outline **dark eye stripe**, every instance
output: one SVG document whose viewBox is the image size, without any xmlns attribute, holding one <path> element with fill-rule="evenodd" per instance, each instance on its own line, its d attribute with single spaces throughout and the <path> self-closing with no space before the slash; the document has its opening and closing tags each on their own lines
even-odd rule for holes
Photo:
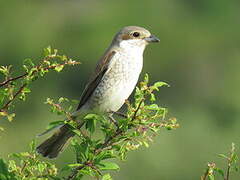
<svg viewBox="0 0 240 180">
<path fill-rule="evenodd" d="M 128 34 L 124 34 L 122 37 L 123 40 L 126 40 L 131 39 L 131 36 Z"/>
</svg>

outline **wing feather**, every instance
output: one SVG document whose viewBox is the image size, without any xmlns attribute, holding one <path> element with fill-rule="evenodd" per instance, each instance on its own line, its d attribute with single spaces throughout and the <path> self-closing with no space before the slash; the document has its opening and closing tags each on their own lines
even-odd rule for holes
<svg viewBox="0 0 240 180">
<path fill-rule="evenodd" d="M 79 105 L 78 106 L 77 110 L 79 110 L 88 100 L 89 99 L 96 88 L 101 81 L 104 75 L 108 69 L 109 67 L 109 65 L 113 57 L 116 53 L 116 51 L 110 51 L 110 52 L 105 54 L 105 56 L 101 59 L 97 65 L 96 69 L 95 70 L 94 76 L 91 78 L 89 82 L 86 86 L 81 96 Z"/>
</svg>

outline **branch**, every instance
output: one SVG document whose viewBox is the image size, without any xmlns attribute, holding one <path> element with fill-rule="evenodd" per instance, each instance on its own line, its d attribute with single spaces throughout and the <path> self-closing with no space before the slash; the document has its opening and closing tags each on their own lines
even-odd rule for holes
<svg viewBox="0 0 240 180">
<path fill-rule="evenodd" d="M 21 86 L 18 91 L 14 94 L 13 98 L 8 101 L 0 110 L 0 112 L 3 112 L 6 108 L 7 110 L 9 106 L 20 93 L 21 95 L 21 93 L 23 90 L 27 85 L 28 84 L 25 84 Z"/>
<path fill-rule="evenodd" d="M 29 75 L 33 75 L 41 70 L 42 66 L 41 68 L 42 64 L 38 65 L 36 68 L 38 69 L 36 70 L 31 72 L 31 74 L 28 72 L 25 73 L 19 76 L 17 76 L 13 78 L 8 79 L 0 83 L 0 87 L 4 86 L 8 84 L 13 81 L 15 81 L 19 79 L 23 78 Z M 75 61 L 70 60 L 66 62 L 61 64 L 54 65 L 50 65 L 47 67 L 43 68 L 43 70 L 48 70 L 55 69 L 57 67 L 68 65 L 76 65 L 81 63 L 79 62 L 77 62 Z M 47 61 L 47 58 L 44 58 L 42 61 L 42 62 Z M 55 57 L 50 57 L 53 58 Z"/>
<path fill-rule="evenodd" d="M 208 176 L 209 169 L 206 169 L 206 170 L 203 176 L 201 176 L 201 180 L 207 180 L 207 176 Z"/>
<path fill-rule="evenodd" d="M 103 151 L 104 150 L 111 148 L 115 143 L 113 140 L 118 137 L 118 136 L 123 135 L 124 131 L 118 128 L 117 128 L 116 132 L 103 143 L 101 147 L 95 149 L 94 151 L 94 155 L 96 155 Z M 87 166 L 91 167 L 92 168 L 94 169 L 95 166 L 94 165 L 90 166 L 88 164 L 88 162 L 84 162 L 86 163 L 83 163 L 83 165 L 76 168 L 74 170 L 70 176 L 68 176 L 66 180 L 71 180 L 75 178 L 80 170 Z M 138 105 L 131 119 L 131 121 L 134 121 L 135 120 L 137 116 L 136 115 L 140 109 L 142 102 L 143 104 L 144 99 L 145 98 L 143 98 Z M 126 118 L 126 115 L 125 116 Z"/>
<path fill-rule="evenodd" d="M 223 179 L 225 180 L 229 180 L 230 172 L 231 165 L 232 164 L 228 163 L 227 172 L 227 174 L 225 178 Z"/>
<path fill-rule="evenodd" d="M 142 99 L 138 105 L 136 111 L 135 109 L 134 114 L 131 121 L 134 121 L 136 119 L 137 113 L 139 110 L 141 106 L 145 99 L 146 98 L 142 98 Z"/>
<path fill-rule="evenodd" d="M 65 179 L 68 180 L 72 180 L 73 179 L 77 176 L 78 172 L 79 171 L 84 168 L 84 165 L 83 165 L 81 166 L 80 166 L 74 169 L 72 173 L 73 174 L 71 174 Z"/>
<path fill-rule="evenodd" d="M 153 91 L 158 91 L 158 88 L 165 84 L 158 82 L 151 86 L 148 86 L 148 78 L 145 78 L 144 82 L 140 83 L 140 88 L 137 88 L 135 95 L 135 102 L 131 105 L 127 100 L 126 103 L 128 106 L 128 110 L 127 114 L 116 112 L 108 112 L 112 115 L 115 114 L 125 118 L 120 119 L 115 127 L 113 124 L 114 122 L 109 121 L 101 115 L 99 116 L 95 114 L 89 114 L 83 118 L 87 121 L 81 121 L 84 125 L 86 122 L 86 130 L 89 131 L 90 135 L 86 137 L 83 136 L 80 143 L 74 140 L 72 145 L 76 152 L 76 164 L 69 164 L 69 167 L 73 167 L 69 175 L 64 178 L 67 180 L 71 180 L 80 178 L 85 175 L 89 175 L 98 179 L 101 177 L 105 178 L 111 175 L 108 174 L 102 175 L 102 171 L 107 170 L 116 170 L 120 167 L 113 162 L 106 161 L 107 159 L 116 158 L 124 159 L 128 151 L 137 149 L 141 145 L 148 147 L 148 142 L 152 141 L 152 138 L 161 127 L 168 129 L 173 129 L 178 126 L 175 119 L 170 119 L 165 122 L 159 122 L 164 120 L 166 111 L 165 108 L 160 107 L 156 104 L 145 104 L 145 100 L 149 98 L 150 102 L 155 102 Z M 68 98 L 60 98 L 59 103 L 54 105 L 53 112 L 58 112 L 58 114 L 62 114 L 69 115 L 63 109 L 58 107 L 64 100 L 69 102 Z M 96 132 L 97 122 L 99 120 L 102 132 L 104 137 L 103 138 L 95 137 L 97 138 L 91 136 Z M 75 134 L 81 134 L 81 131 L 75 132 L 80 129 L 83 124 L 79 125 L 79 122 L 75 121 L 72 123 L 68 123 L 73 126 Z M 48 102 L 53 105 L 51 101 Z"/>
<path fill-rule="evenodd" d="M 46 73 L 50 70 L 54 69 L 59 72 L 64 67 L 67 65 L 73 65 L 80 64 L 80 62 L 74 61 L 70 59 L 65 56 L 61 56 L 57 54 L 57 50 L 54 50 L 54 54 L 51 54 L 51 49 L 48 49 L 48 50 L 50 54 L 46 55 L 45 57 L 41 59 L 38 65 L 34 65 L 30 59 L 28 63 L 31 66 L 28 66 L 24 64 L 25 72 L 21 75 L 14 77 L 9 77 L 10 72 L 10 68 L 5 67 L 1 66 L 1 71 L 5 76 L 5 80 L 2 82 L 0 82 L 0 88 L 5 88 L 4 91 L 10 92 L 11 89 L 11 95 L 12 96 L 3 94 L 3 98 L 2 107 L 0 107 L 1 116 L 5 116 L 10 117 L 7 112 L 10 106 L 16 98 L 17 96 L 22 94 L 25 99 L 24 88 L 26 87 L 37 78 L 44 75 Z M 20 79 L 20 83 L 16 84 L 10 84 L 11 82 L 15 82 Z M 51 62 L 49 61 L 53 59 L 54 59 L 58 60 L 55 62 Z M 60 63 L 59 61 L 64 61 Z"/>
<path fill-rule="evenodd" d="M 6 80 L 0 83 L 0 87 L 4 86 L 11 82 L 11 81 L 15 81 L 24 77 L 28 75 L 28 73 L 25 73 L 25 74 L 12 78 Z"/>
</svg>

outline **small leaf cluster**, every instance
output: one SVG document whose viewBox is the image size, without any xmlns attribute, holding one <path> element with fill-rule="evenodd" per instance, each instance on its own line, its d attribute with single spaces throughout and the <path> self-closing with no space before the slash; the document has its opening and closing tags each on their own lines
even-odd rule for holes
<svg viewBox="0 0 240 180">
<path fill-rule="evenodd" d="M 50 70 L 54 70 L 58 72 L 62 71 L 63 68 L 67 65 L 75 65 L 80 63 L 73 60 L 64 55 L 59 55 L 57 50 L 50 47 L 44 49 L 43 57 L 41 59 L 36 65 L 31 58 L 25 59 L 22 66 L 22 74 L 18 75 L 14 75 L 13 69 L 12 65 L 6 66 L 0 66 L 0 77 L 3 81 L 0 84 L 0 117 L 6 117 L 11 122 L 15 116 L 15 113 L 11 109 L 13 108 L 15 100 L 18 99 L 22 101 L 26 101 L 26 97 L 31 91 L 30 85 L 39 78 L 45 76 Z"/>
<path fill-rule="evenodd" d="M 71 145 L 76 157 L 76 161 L 67 165 L 63 170 L 71 171 L 70 175 L 65 179 L 80 179 L 84 176 L 88 175 L 99 179 L 110 180 L 112 176 L 104 171 L 115 170 L 119 170 L 119 166 L 117 165 L 116 160 L 126 160 L 127 152 L 138 149 L 141 146 L 149 147 L 149 142 L 152 142 L 154 137 L 161 128 L 165 128 L 168 130 L 174 129 L 179 126 L 175 118 L 166 119 L 167 110 L 155 103 L 156 99 L 154 93 L 159 90 L 160 87 L 168 85 L 163 82 L 157 82 L 152 85 L 149 85 L 149 79 L 148 75 L 145 75 L 144 81 L 140 83 L 140 86 L 136 88 L 133 104 L 126 100 L 128 110 L 126 114 L 118 112 L 110 112 L 107 117 L 106 115 L 92 114 L 88 114 L 80 124 L 76 123 L 75 119 L 71 119 L 71 113 L 62 107 L 62 102 L 60 98 L 56 104 L 50 99 L 47 100 L 47 104 L 51 106 L 51 111 L 63 116 L 67 117 L 65 121 L 61 121 L 60 123 L 69 124 L 76 136 L 72 141 Z M 50 125 L 47 130 L 54 128 L 54 125 L 58 126 L 60 122 L 55 122 Z M 65 98 L 61 98 L 68 102 L 70 101 Z"/>
<path fill-rule="evenodd" d="M 235 145 L 236 144 L 232 143 L 231 148 L 229 154 L 230 155 L 219 154 L 219 157 L 224 158 L 227 164 L 226 170 L 224 170 L 221 168 L 217 167 L 216 163 L 212 162 L 213 163 L 208 163 L 207 168 L 205 171 L 204 175 L 201 176 L 201 180 L 215 180 L 217 174 L 224 180 L 230 180 L 230 173 L 235 172 L 233 171 L 237 172 L 239 171 L 239 167 L 240 167 L 238 155 L 237 156 Z"/>
<path fill-rule="evenodd" d="M 0 179 L 3 180 L 47 180 L 51 179 L 56 180 L 61 180 L 57 176 L 58 171 L 56 167 L 52 164 L 48 162 L 42 161 L 40 159 L 38 154 L 36 154 L 35 149 L 35 141 L 32 141 L 30 145 L 30 151 L 28 152 L 15 153 L 10 155 L 11 160 L 9 160 L 7 164 L 3 159 L 0 159 Z"/>
<path fill-rule="evenodd" d="M 72 101 L 66 98 L 61 97 L 56 102 L 52 99 L 48 98 L 45 104 L 49 105 L 52 112 L 64 117 L 62 121 L 51 122 L 47 128 L 46 132 L 42 133 L 42 135 L 63 124 L 68 124 L 71 129 L 76 135 L 72 140 L 70 146 L 74 152 L 75 160 L 66 164 L 61 170 L 57 169 L 55 165 L 46 161 L 40 160 L 41 159 L 35 150 L 35 141 L 30 144 L 31 149 L 29 152 L 17 153 L 10 155 L 11 160 L 7 161 L 0 159 L 0 180 L 44 180 L 51 179 L 58 180 L 62 179 L 69 180 L 74 179 L 79 180 L 86 176 L 88 176 L 103 180 L 113 180 L 109 171 L 115 171 L 121 169 L 117 163 L 118 160 L 126 160 L 127 153 L 137 149 L 142 146 L 149 147 L 149 144 L 157 134 L 160 129 L 164 128 L 168 130 L 174 129 L 179 126 L 175 118 L 166 118 L 167 112 L 166 108 L 161 107 L 156 103 L 156 99 L 154 94 L 161 86 L 167 86 L 167 83 L 159 82 L 149 85 L 149 79 L 147 74 L 144 79 L 136 89 L 133 102 L 126 101 L 128 109 L 126 113 L 114 112 L 109 112 L 109 114 L 87 114 L 80 123 L 72 114 L 73 110 L 73 105 L 78 101 Z"/>
</svg>

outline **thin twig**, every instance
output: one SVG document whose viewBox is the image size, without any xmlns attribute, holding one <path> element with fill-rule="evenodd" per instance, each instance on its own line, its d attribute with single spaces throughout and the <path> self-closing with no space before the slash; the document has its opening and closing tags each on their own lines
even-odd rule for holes
<svg viewBox="0 0 240 180">
<path fill-rule="evenodd" d="M 43 70 L 46 70 L 55 69 L 56 67 L 68 65 L 75 65 L 80 63 L 81 62 L 72 61 L 68 61 L 66 62 L 61 64 L 53 65 L 43 68 Z M 30 75 L 28 72 L 26 73 L 25 73 L 19 76 L 12 78 L 6 80 L 0 83 L 0 87 L 4 86 L 8 84 L 13 81 L 15 81 L 22 78 L 27 77 L 25 76 Z M 31 72 L 31 74 L 32 75 L 40 71 L 41 69 L 42 64 L 38 65 L 36 68 L 38 69 L 36 70 Z M 43 61 L 46 60 L 45 58 Z"/>
<path fill-rule="evenodd" d="M 118 112 L 112 111 L 109 112 L 115 114 L 124 118 L 125 118 L 129 117 L 125 114 L 121 112 L 117 111 Z"/>
<path fill-rule="evenodd" d="M 109 146 L 113 146 L 111 145 L 115 142 L 111 142 L 112 140 L 122 134 L 124 132 L 120 129 L 118 129 L 114 135 L 110 137 L 103 143 L 101 147 L 94 150 L 95 154 L 98 154 L 102 151 Z"/>
<path fill-rule="evenodd" d="M 204 174 L 205 175 L 201 176 L 201 180 L 207 180 L 207 176 L 208 176 L 209 169 L 207 169 Z"/>
<path fill-rule="evenodd" d="M 108 116 L 111 122 L 115 125 L 118 130 L 119 128 L 118 122 L 114 119 L 114 118 L 111 113 L 110 115 L 109 113 L 109 116 Z"/>
<path fill-rule="evenodd" d="M 138 105 L 137 109 L 135 111 L 131 121 L 134 121 L 132 120 L 136 119 L 137 113 L 139 110 L 144 100 L 144 98 L 143 98 Z"/>
<path fill-rule="evenodd" d="M 5 108 L 6 110 L 13 101 L 23 90 L 26 86 L 28 84 L 23 84 L 19 89 L 14 95 L 13 98 L 8 101 L 0 110 L 0 111 L 4 111 Z"/>
<path fill-rule="evenodd" d="M 24 170 L 27 164 L 27 161 L 25 161 L 20 171 L 22 173 Z"/>
<path fill-rule="evenodd" d="M 121 135 L 125 132 L 124 131 L 118 128 L 114 134 L 106 140 L 105 141 L 101 146 L 101 147 L 95 149 L 94 151 L 94 155 L 96 155 L 103 151 L 104 150 L 109 149 L 113 148 L 112 147 L 116 142 L 113 141 L 114 139 L 120 135 Z M 89 162 L 85 162 L 83 165 L 78 167 L 79 168 L 74 169 L 74 170 L 71 175 L 68 176 L 66 180 L 71 180 L 75 178 L 80 170 L 84 168 L 84 167 L 88 165 L 87 164 L 85 164 Z M 143 98 L 138 105 L 131 119 L 131 121 L 134 121 L 135 120 L 137 116 L 136 116 L 144 100 L 144 98 Z M 118 114 L 117 112 L 116 114 Z M 126 115 L 125 117 L 127 117 Z"/>
<path fill-rule="evenodd" d="M 66 180 L 70 180 L 74 179 L 77 175 L 79 171 L 85 167 L 83 164 L 82 166 L 80 166 L 74 169 L 74 170 L 66 179 Z"/>
<path fill-rule="evenodd" d="M 225 178 L 223 179 L 225 180 L 229 180 L 230 172 L 231 165 L 232 164 L 228 163 L 227 172 L 227 174 Z"/>
<path fill-rule="evenodd" d="M 16 77 L 12 78 L 9 79 L 4 81 L 1 84 L 0 82 L 0 87 L 7 85 L 11 82 L 25 77 L 29 75 L 32 75 L 40 71 L 42 67 L 41 68 L 42 64 L 41 64 L 36 67 L 38 69 L 36 70 L 31 72 L 31 74 L 28 72 Z M 0 112 L 2 112 L 9 107 L 9 106 L 15 99 L 23 90 L 27 85 L 28 84 L 23 84 L 19 89 L 14 95 L 13 98 L 8 101 L 0 110 Z M 79 64 L 79 62 L 73 61 L 68 61 L 61 64 L 53 65 L 51 65 L 47 67 L 43 68 L 43 70 L 46 70 L 55 69 L 56 67 L 68 65 L 74 65 Z M 44 59 L 43 60 L 43 61 L 47 59 L 46 58 Z"/>
<path fill-rule="evenodd" d="M 12 81 L 14 81 L 24 77 L 28 75 L 28 73 L 24 73 L 26 74 L 23 74 L 19 76 L 12 78 L 6 80 L 0 83 L 0 87 L 4 86 L 5 85 L 6 85 Z"/>
<path fill-rule="evenodd" d="M 226 174 L 226 178 L 225 176 L 224 180 L 229 180 L 230 176 L 230 171 L 233 160 L 233 158 L 235 151 L 235 146 L 233 142 L 232 144 L 229 156 L 227 159 L 228 160 L 228 164 Z"/>
</svg>

